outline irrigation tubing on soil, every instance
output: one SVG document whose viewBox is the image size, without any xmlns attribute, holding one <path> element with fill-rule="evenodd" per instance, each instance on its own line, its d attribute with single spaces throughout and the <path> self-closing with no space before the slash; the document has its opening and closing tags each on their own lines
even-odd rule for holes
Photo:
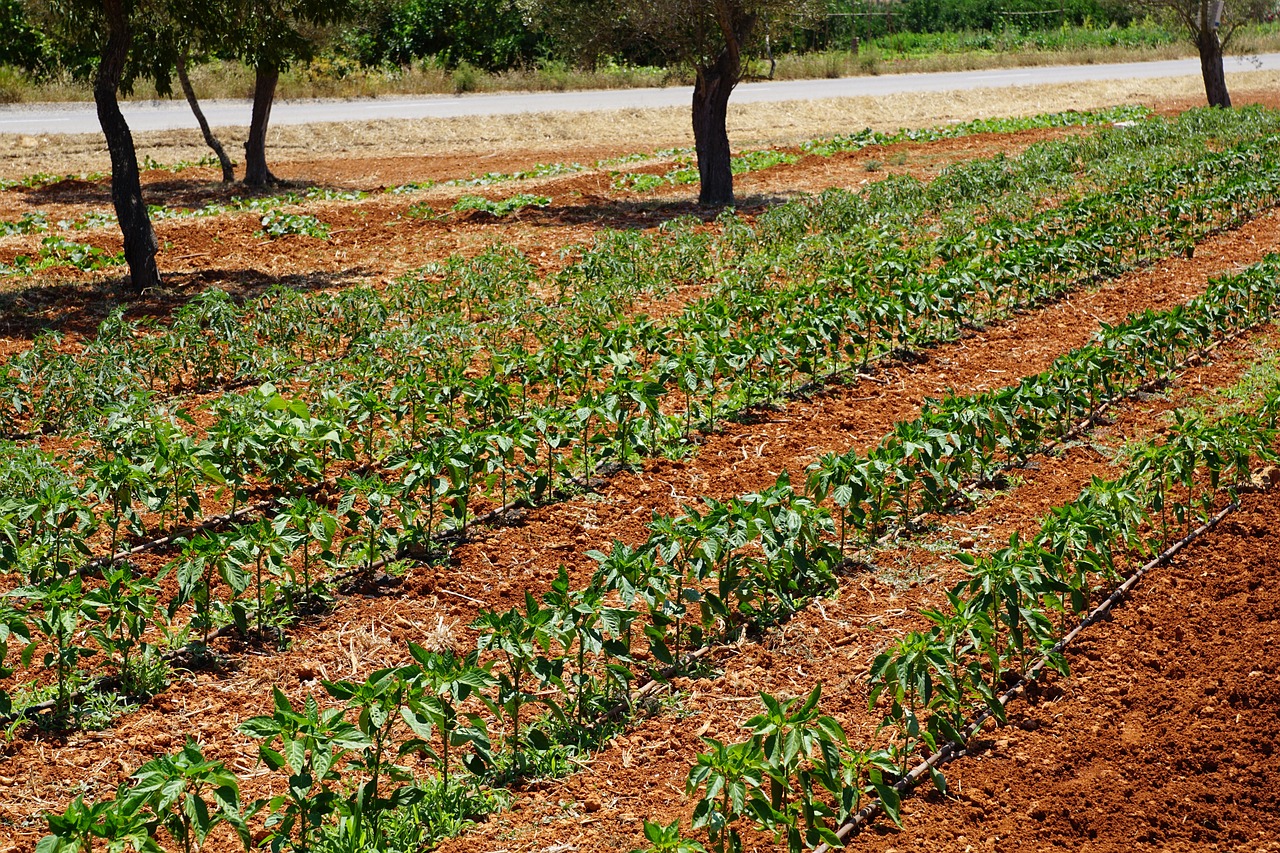
<svg viewBox="0 0 1280 853">
<path fill-rule="evenodd" d="M 1138 569 L 1037 661 L 1017 683 L 997 698 L 1001 708 L 1023 693 L 1031 682 L 1035 681 L 1052 656 L 1059 654 L 1083 631 L 1104 618 L 1138 583 L 1151 570 L 1167 563 L 1188 545 L 1214 528 L 1228 515 L 1240 507 L 1238 500 L 1228 505 L 1198 528 L 1171 545 L 1160 554 Z M 964 754 L 965 745 L 952 740 L 916 766 L 893 786 L 893 791 L 903 796 L 932 771 Z M 842 841 L 846 840 L 854 831 L 869 822 L 882 808 L 882 801 L 877 798 L 851 817 L 835 831 L 835 835 Z M 990 710 L 983 710 L 964 731 L 965 743 L 969 741 L 993 715 Z M 826 842 L 816 848 L 814 853 L 830 853 L 831 849 Z"/>
</svg>

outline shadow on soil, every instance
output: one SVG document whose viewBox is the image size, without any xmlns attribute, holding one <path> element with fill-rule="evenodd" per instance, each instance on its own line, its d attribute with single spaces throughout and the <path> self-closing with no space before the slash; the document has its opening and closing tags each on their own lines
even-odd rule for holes
<svg viewBox="0 0 1280 853">
<path fill-rule="evenodd" d="M 162 204 L 172 207 L 198 208 L 211 203 L 227 203 L 233 198 L 263 198 L 316 189 L 350 192 L 351 187 L 335 184 L 284 181 L 277 185 L 265 187 L 250 187 L 239 182 L 223 183 L 218 180 L 173 177 L 160 180 L 144 181 L 143 196 L 148 204 Z M 19 188 L 31 205 L 78 204 L 111 207 L 110 180 L 89 181 L 73 178 L 69 178 L 32 188 Z"/>
<path fill-rule="evenodd" d="M 692 200 L 618 201 L 601 199 L 581 204 L 556 205 L 543 208 L 529 207 L 501 218 L 484 211 L 471 211 L 460 214 L 450 214 L 458 221 L 478 224 L 491 223 L 520 223 L 537 227 L 559 227 L 581 225 L 622 230 L 631 229 L 653 229 L 678 218 L 692 217 L 706 224 L 714 223 L 726 208 L 701 206 Z M 779 196 L 747 196 L 739 199 L 735 208 L 740 214 L 757 215 L 771 207 L 789 200 Z"/>
<path fill-rule="evenodd" d="M 316 272 L 280 277 L 243 269 L 230 270 L 210 269 L 191 272 L 163 274 L 163 289 L 138 294 L 131 289 L 128 277 L 124 274 L 100 281 L 71 282 L 34 278 L 22 287 L 0 292 L 0 335 L 29 340 L 45 332 L 73 333 L 86 338 L 95 337 L 100 323 L 113 311 L 122 306 L 129 319 L 151 318 L 162 321 L 204 290 L 215 287 L 225 291 L 238 301 L 250 300 L 277 286 L 305 292 L 352 286 L 363 282 L 374 272 L 364 266 L 330 272 Z"/>
</svg>

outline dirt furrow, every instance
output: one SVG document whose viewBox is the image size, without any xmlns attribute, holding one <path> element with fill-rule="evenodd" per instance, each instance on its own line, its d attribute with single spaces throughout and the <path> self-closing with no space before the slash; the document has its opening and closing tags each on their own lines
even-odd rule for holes
<svg viewBox="0 0 1280 853">
<path fill-rule="evenodd" d="M 490 531 L 457 551 L 451 567 L 412 570 L 405 594 L 373 599 L 347 598 L 324 621 L 298 629 L 289 652 L 247 654 L 232 661 L 238 672 L 187 676 L 109 733 L 74 734 L 47 744 L 42 735 L 14 742 L 0 774 L 26 779 L 0 817 L 29 822 L 38 809 L 58 804 L 65 781 L 78 778 L 99 794 L 155 751 L 172 749 L 187 732 L 211 743 L 210 751 L 242 771 L 252 771 L 252 752 L 246 739 L 232 732 L 239 720 L 260 710 L 272 684 L 298 697 L 316 688 L 317 678 L 360 677 L 403 656 L 403 640 L 419 638 L 439 621 L 461 628 L 475 613 L 476 603 L 451 594 L 463 594 L 494 607 L 510 606 L 524 590 L 544 591 L 559 562 L 571 563 L 579 583 L 591 566 L 582 553 L 616 538 L 638 541 L 653 510 L 670 512 L 701 495 L 728 496 L 769 484 L 784 468 L 799 478 L 806 464 L 825 450 L 870 445 L 898 419 L 914 416 L 923 397 L 950 389 L 963 392 L 1004 384 L 1044 366 L 1061 351 L 1084 342 L 1098 321 L 1114 322 L 1136 308 L 1169 306 L 1201 291 L 1207 276 L 1259 255 L 1276 243 L 1278 216 L 1269 215 L 1239 231 L 1205 242 L 1193 260 L 1181 259 L 1135 274 L 931 353 L 923 364 L 896 367 L 871 380 L 837 388 L 813 400 L 794 403 L 764 422 L 733 424 L 709 439 L 696 458 L 684 462 L 652 461 L 640 473 L 618 476 L 596 494 L 532 512 L 520 526 Z M 810 609 L 763 647 L 748 647 L 726 664 L 726 678 L 712 689 L 719 695 L 726 684 L 742 692 L 737 698 L 697 694 L 703 704 L 721 706 L 720 719 L 737 720 L 757 688 L 792 693 L 822 676 L 837 697 L 855 691 L 880 632 L 908 625 L 916 608 L 936 594 L 938 583 L 915 585 L 890 573 L 884 581 L 862 576 L 849 581 L 839 602 Z M 697 745 L 695 728 L 682 719 L 678 712 L 647 721 L 598 760 L 613 773 L 632 764 L 647 771 L 656 756 L 671 756 L 665 786 L 678 779 Z M 1089 474 L 1106 467 L 1093 453 L 1082 449 L 1053 464 L 1054 484 L 1039 492 L 1019 490 L 1008 499 L 1021 510 L 1001 519 L 975 514 L 974 527 L 986 525 L 993 538 L 1006 534 L 996 523 L 1033 523 L 1042 502 L 1069 500 Z M 590 771 L 558 785 L 569 793 L 600 778 Z M 635 814 L 661 814 L 660 804 L 652 804 Z M 613 805 L 608 812 L 621 822 L 628 813 Z M 858 630 L 836 637 L 842 622 Z M 521 801 L 521 808 L 536 808 L 537 798 Z M 691 696 L 705 687 L 687 683 Z M 39 821 L 20 834 L 39 831 Z"/>
<path fill-rule="evenodd" d="M 676 679 L 675 694 L 661 714 L 642 720 L 595 755 L 585 770 L 521 793 L 512 812 L 492 817 L 486 825 L 442 847 L 451 853 L 478 853 L 506 845 L 512 853 L 539 850 L 556 843 L 575 843 L 582 849 L 625 852 L 642 844 L 642 820 L 687 822 L 693 806 L 683 795 L 683 781 L 696 754 L 704 749 L 700 736 L 742 740 L 741 723 L 759 711 L 758 691 L 789 697 L 807 693 L 817 681 L 823 683 L 823 709 L 838 718 L 854 743 L 879 744 L 874 730 L 880 717 L 867 709 L 866 674 L 873 658 L 894 638 L 928 624 L 918 613 L 924 607 L 945 607 L 945 591 L 964 577 L 963 566 L 948 556 L 959 549 L 956 539 L 970 538 L 967 548 L 981 554 L 1003 545 L 1015 531 L 1025 538 L 1036 531 L 1047 508 L 1072 501 L 1094 476 L 1113 477 L 1121 471 L 1110 459 L 1126 441 L 1149 439 L 1166 425 L 1163 414 L 1235 384 L 1262 352 L 1272 352 L 1280 342 L 1280 332 L 1271 327 L 1225 348 L 1212 364 L 1185 373 L 1166 396 L 1120 406 L 1108 428 L 1019 476 L 1023 484 L 997 494 L 970 513 L 932 520 L 933 536 L 878 552 L 869 568 L 843 580 L 837 597 L 814 604 L 763 640 L 716 653 L 717 678 L 710 680 Z M 756 849 L 775 849 L 768 835 L 751 836 Z"/>
<path fill-rule="evenodd" d="M 1276 755 L 1280 745 L 1280 497 L 1276 492 L 1245 496 L 1242 507 L 1213 532 L 1139 586 L 1111 622 L 1095 626 L 1068 653 L 1071 675 L 1051 678 L 1031 701 L 1015 703 L 1008 728 L 986 731 L 966 757 L 948 767 L 953 796 L 919 795 L 904 804 L 902 832 L 880 825 L 853 841 L 851 850 L 924 849 L 949 853 L 972 851 L 1158 851 L 1280 850 L 1280 803 L 1274 794 Z"/>
</svg>

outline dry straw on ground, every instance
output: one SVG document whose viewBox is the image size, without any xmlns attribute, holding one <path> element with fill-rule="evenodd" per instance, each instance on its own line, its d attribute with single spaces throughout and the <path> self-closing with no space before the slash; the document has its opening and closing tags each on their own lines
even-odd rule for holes
<svg viewBox="0 0 1280 853">
<path fill-rule="evenodd" d="M 331 158 L 372 158 L 396 156 L 475 156 L 481 172 L 485 155 L 515 152 L 543 152 L 550 161 L 582 156 L 582 151 L 641 151 L 692 144 L 687 109 L 674 107 L 578 113 L 557 112 L 502 116 L 378 121 L 279 126 L 270 131 L 270 156 L 275 163 Z M 923 126 L 986 117 L 1023 115 L 1070 109 L 1094 109 L 1118 104 L 1204 98 L 1199 76 L 1149 80 L 1124 80 L 774 103 L 730 105 L 729 128 L 735 147 L 779 145 L 870 127 L 883 130 Z M 32 137 L 0 134 L 0 177 L 17 178 L 40 171 L 60 174 L 107 170 L 110 164 L 100 134 Z M 208 153 L 196 129 L 136 133 L 139 156 L 165 163 L 198 159 Z M 1280 89 L 1280 72 L 1244 72 L 1227 76 L 1238 102 L 1247 102 L 1251 92 L 1271 94 Z M 246 129 L 226 127 L 219 132 L 230 151 L 238 151 Z"/>
</svg>

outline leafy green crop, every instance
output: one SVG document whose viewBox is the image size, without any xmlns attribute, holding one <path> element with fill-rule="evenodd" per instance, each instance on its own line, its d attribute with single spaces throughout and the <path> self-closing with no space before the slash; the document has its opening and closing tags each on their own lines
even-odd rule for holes
<svg viewBox="0 0 1280 853">
<path fill-rule="evenodd" d="M 551 199 L 545 196 L 522 193 L 502 200 L 492 201 L 475 195 L 464 195 L 454 204 L 452 209 L 456 212 L 479 211 L 487 213 L 497 217 L 503 217 L 529 207 L 545 208 L 551 204 Z"/>
<path fill-rule="evenodd" d="M 0 237 L 24 234 L 33 234 L 48 230 L 48 222 L 45 216 L 39 213 L 27 213 L 13 221 L 0 221 Z"/>
<path fill-rule="evenodd" d="M 276 209 L 267 212 L 262 218 L 261 223 L 262 229 L 260 233 L 272 239 L 290 235 L 297 235 L 323 239 L 327 239 L 329 235 L 329 227 L 314 216 L 303 214 L 289 213 Z"/>
<path fill-rule="evenodd" d="M 84 271 L 94 271 L 124 265 L 124 252 L 110 253 L 91 245 L 79 243 L 55 235 L 43 238 L 39 255 L 35 259 L 19 254 L 8 268 L 0 264 L 0 275 L 31 274 L 37 271 L 60 267 L 68 267 Z"/>
</svg>

